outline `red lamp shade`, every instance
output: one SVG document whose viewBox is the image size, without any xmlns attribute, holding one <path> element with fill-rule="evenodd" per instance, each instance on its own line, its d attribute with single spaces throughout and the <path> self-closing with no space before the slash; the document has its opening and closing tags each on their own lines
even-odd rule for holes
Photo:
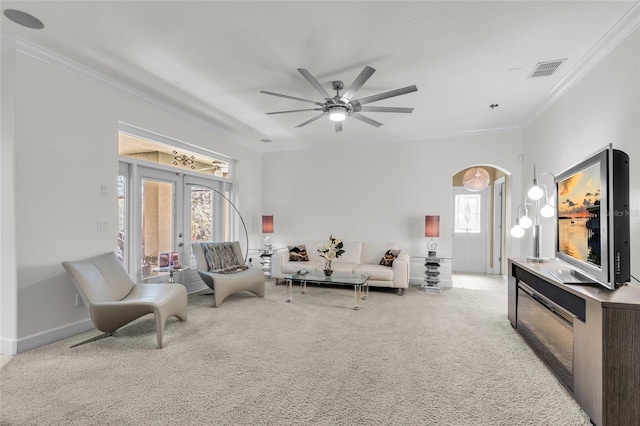
<svg viewBox="0 0 640 426">
<path fill-rule="evenodd" d="M 274 231 L 273 217 L 272 215 L 270 216 L 262 216 L 262 232 L 265 233 L 273 233 Z"/>
<path fill-rule="evenodd" d="M 425 237 L 439 237 L 439 215 L 430 215 L 432 216 L 427 215 L 425 218 Z"/>
</svg>

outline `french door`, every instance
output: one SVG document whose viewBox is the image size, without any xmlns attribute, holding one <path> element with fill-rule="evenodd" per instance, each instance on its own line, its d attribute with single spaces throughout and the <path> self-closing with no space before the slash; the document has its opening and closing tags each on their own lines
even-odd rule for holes
<svg viewBox="0 0 640 426">
<path fill-rule="evenodd" d="M 233 221 L 230 217 L 227 199 L 231 197 L 231 183 L 223 180 L 209 179 L 133 164 L 121 166 L 122 187 L 130 188 L 128 192 L 123 190 L 119 217 L 120 227 L 118 244 L 125 264 L 131 276 L 139 282 L 167 280 L 167 273 L 159 270 L 159 258 L 162 253 L 177 252 L 182 265 L 193 265 L 190 243 L 200 241 L 222 241 L 229 240 L 235 235 L 232 231 Z M 187 286 L 199 280 L 197 273 L 193 269 L 180 276 L 180 281 Z M 129 186 L 123 182 L 130 182 Z"/>
<path fill-rule="evenodd" d="M 184 244 L 184 228 L 183 209 L 176 207 L 182 205 L 184 198 L 184 186 L 182 182 L 183 178 L 175 173 L 143 167 L 138 167 L 139 211 L 139 227 L 135 227 L 139 231 L 134 234 L 138 243 L 136 248 L 140 256 L 138 280 L 144 281 L 164 273 L 158 270 L 158 260 L 161 253 L 178 252 L 180 259 L 185 259 Z"/>
</svg>

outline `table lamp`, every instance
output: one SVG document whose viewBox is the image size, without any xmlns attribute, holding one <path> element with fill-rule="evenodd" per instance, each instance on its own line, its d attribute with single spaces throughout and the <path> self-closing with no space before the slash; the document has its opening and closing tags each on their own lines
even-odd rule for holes
<svg viewBox="0 0 640 426">
<path fill-rule="evenodd" d="M 267 216 L 262 216 L 262 232 L 265 234 L 272 234 L 274 229 L 273 219 L 273 215 Z M 272 244 L 269 235 L 266 235 L 264 242 L 264 246 L 266 250 L 272 250 Z"/>
<path fill-rule="evenodd" d="M 428 257 L 436 257 L 436 252 L 437 246 L 433 238 L 435 237 L 439 237 L 439 215 L 426 215 L 425 218 L 425 237 L 429 237 L 431 238 L 427 246 L 428 250 Z"/>
</svg>

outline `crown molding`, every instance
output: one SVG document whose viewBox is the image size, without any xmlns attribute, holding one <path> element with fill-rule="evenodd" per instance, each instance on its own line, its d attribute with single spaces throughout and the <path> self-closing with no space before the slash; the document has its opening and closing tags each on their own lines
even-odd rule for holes
<svg viewBox="0 0 640 426">
<path fill-rule="evenodd" d="M 466 137 L 491 134 L 498 134 L 514 132 L 520 132 L 521 128 L 518 126 L 508 126 L 506 127 L 501 127 L 481 129 L 464 130 L 460 129 L 455 129 L 437 132 L 417 134 L 404 139 L 408 141 L 429 140 L 446 139 Z"/>
<path fill-rule="evenodd" d="M 616 24 L 608 33 L 603 36 L 600 40 L 579 62 L 530 112 L 520 120 L 520 127 L 523 129 L 530 125 L 580 80 L 604 58 L 635 30 L 640 26 L 640 2 L 637 2 Z"/>
<path fill-rule="evenodd" d="M 156 98 L 138 89 L 132 87 L 120 81 L 99 72 L 94 69 L 59 54 L 21 37 L 3 33 L 0 38 L 2 51 L 12 49 L 16 51 L 76 76 L 84 79 L 133 99 L 137 100 L 177 115 L 218 134 L 222 137 L 244 146 L 254 151 L 260 151 L 255 145 L 221 128 L 215 124 L 192 113 L 174 105 Z"/>
<path fill-rule="evenodd" d="M 469 137 L 484 135 L 511 133 L 515 132 L 520 133 L 522 129 L 518 126 L 510 126 L 508 127 L 501 127 L 482 129 L 466 130 L 456 129 L 436 132 L 415 134 L 400 138 L 354 139 L 347 142 L 351 145 L 368 145 L 377 144 L 400 143 L 423 142 L 438 140 Z M 273 145 L 263 147 L 262 152 L 269 153 L 291 151 L 295 151 L 318 148 L 319 144 L 311 142 L 302 142 L 295 145 Z M 322 149 L 331 146 L 339 146 L 345 144 L 342 142 L 325 142 L 321 144 Z"/>
</svg>

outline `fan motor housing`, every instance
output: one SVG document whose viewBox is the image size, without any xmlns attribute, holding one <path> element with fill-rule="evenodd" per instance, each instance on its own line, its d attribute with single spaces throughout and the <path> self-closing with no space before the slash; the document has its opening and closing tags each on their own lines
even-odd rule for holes
<svg viewBox="0 0 640 426">
<path fill-rule="evenodd" d="M 333 80 L 332 85 L 333 90 L 343 90 L 344 87 L 344 83 L 341 81 L 334 81 Z"/>
</svg>

